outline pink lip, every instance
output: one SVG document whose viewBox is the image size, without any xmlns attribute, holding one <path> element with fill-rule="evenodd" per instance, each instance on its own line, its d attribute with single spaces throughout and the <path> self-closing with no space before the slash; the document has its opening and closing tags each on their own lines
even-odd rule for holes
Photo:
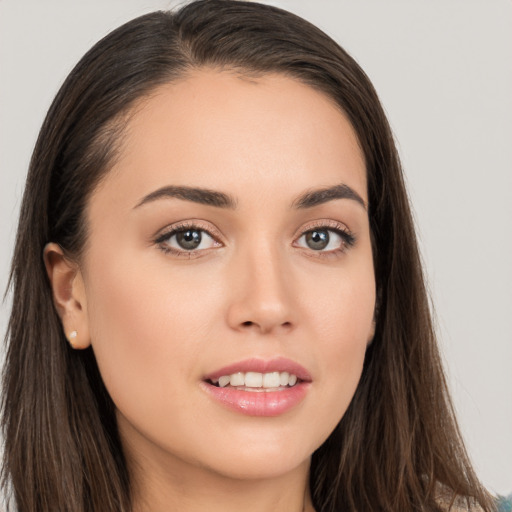
<svg viewBox="0 0 512 512">
<path fill-rule="evenodd" d="M 217 370 L 205 376 L 204 379 L 209 380 L 217 379 L 222 376 L 229 375 L 239 372 L 251 372 L 268 373 L 277 371 L 280 372 L 287 372 L 296 375 L 300 380 L 309 382 L 312 380 L 308 371 L 302 366 L 287 358 L 280 357 L 269 360 L 258 359 L 256 358 L 244 360 L 227 366 Z"/>
<path fill-rule="evenodd" d="M 295 407 L 304 399 L 311 384 L 311 376 L 304 367 L 286 358 L 277 358 L 271 360 L 251 359 L 243 361 L 224 367 L 205 376 L 202 386 L 209 396 L 222 405 L 236 412 L 251 416 L 262 416 L 271 417 L 280 415 Z M 300 379 L 295 386 L 275 391 L 246 391 L 228 387 L 220 388 L 206 381 L 216 379 L 221 376 L 241 372 L 251 372 L 268 373 L 275 371 L 292 373 Z"/>
</svg>

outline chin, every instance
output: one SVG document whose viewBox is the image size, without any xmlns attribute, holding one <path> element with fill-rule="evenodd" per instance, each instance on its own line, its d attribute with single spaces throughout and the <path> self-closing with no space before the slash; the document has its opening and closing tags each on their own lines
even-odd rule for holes
<svg viewBox="0 0 512 512">
<path fill-rule="evenodd" d="M 293 434 L 284 437 L 278 436 L 272 438 L 261 436 L 243 436 L 238 440 L 232 435 L 225 444 L 221 442 L 214 444 L 215 451 L 204 455 L 203 461 L 209 460 L 207 466 L 213 471 L 226 477 L 243 480 L 253 480 L 274 478 L 282 476 L 304 466 L 309 466 L 311 455 L 322 442 L 323 438 L 315 442 L 304 439 L 300 440 L 294 439 Z"/>
<path fill-rule="evenodd" d="M 222 463 L 209 468 L 209 469 L 226 478 L 238 480 L 262 480 L 279 478 L 291 473 L 305 465 L 309 467 L 311 456 L 305 458 L 281 456 L 270 457 L 266 454 L 264 457 L 250 458 L 242 457 L 229 460 L 225 459 Z"/>
</svg>

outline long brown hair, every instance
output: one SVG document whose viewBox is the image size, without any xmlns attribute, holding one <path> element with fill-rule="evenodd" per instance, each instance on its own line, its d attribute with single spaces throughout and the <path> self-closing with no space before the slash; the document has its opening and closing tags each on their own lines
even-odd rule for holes
<svg viewBox="0 0 512 512">
<path fill-rule="evenodd" d="M 386 117 L 370 81 L 354 60 L 327 35 L 297 16 L 274 7 L 233 0 L 201 0 L 172 13 L 157 12 L 137 18 L 107 35 L 82 58 L 64 83 L 47 114 L 32 157 L 21 211 L 10 280 L 13 293 L 13 307 L 8 329 L 8 346 L 3 384 L 2 425 L 5 438 L 3 484 L 20 512 L 80 512 L 131 511 L 130 482 L 116 424 L 115 408 L 103 384 L 92 350 L 74 351 L 68 346 L 55 310 L 42 256 L 45 243 L 58 242 L 69 257 L 79 259 L 88 235 L 84 211 L 92 191 L 113 164 L 131 106 L 159 85 L 176 81 L 197 67 L 231 68 L 244 73 L 281 73 L 307 84 L 334 100 L 353 125 L 366 160 L 370 219 L 378 293 L 376 336 L 368 349 L 360 383 L 347 412 L 325 443 L 313 454 L 309 480 L 314 504 L 318 512 L 351 511 L 438 511 L 440 489 L 466 498 L 468 509 L 477 503 L 487 512 L 493 509 L 490 497 L 477 480 L 469 462 L 454 417 L 436 343 L 415 234 L 398 155 Z"/>
</svg>

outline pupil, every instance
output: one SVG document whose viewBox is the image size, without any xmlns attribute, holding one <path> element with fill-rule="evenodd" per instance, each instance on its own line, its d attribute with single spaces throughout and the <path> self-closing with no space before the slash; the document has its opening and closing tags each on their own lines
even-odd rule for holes
<svg viewBox="0 0 512 512">
<path fill-rule="evenodd" d="M 309 247 L 315 250 L 319 250 L 324 249 L 328 245 L 329 241 L 329 235 L 327 231 L 320 231 L 314 230 L 306 233 L 306 241 Z"/>
<path fill-rule="evenodd" d="M 200 231 L 196 230 L 188 230 L 182 231 L 177 233 L 176 238 L 179 245 L 184 249 L 190 250 L 196 248 L 200 244 L 201 240 L 201 235 Z"/>
</svg>

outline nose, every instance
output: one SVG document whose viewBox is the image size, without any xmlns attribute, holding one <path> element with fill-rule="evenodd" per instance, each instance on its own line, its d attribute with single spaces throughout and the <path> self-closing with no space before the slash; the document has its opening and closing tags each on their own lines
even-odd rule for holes
<svg viewBox="0 0 512 512">
<path fill-rule="evenodd" d="M 255 332 L 261 334 L 281 334 L 291 331 L 296 325 L 296 310 L 290 268 L 285 256 L 279 254 L 279 251 L 268 247 L 260 247 L 252 251 L 248 251 L 237 256 L 236 261 L 232 261 L 230 267 L 230 282 L 229 303 L 227 311 L 227 320 L 230 328 L 243 332 Z"/>
</svg>

